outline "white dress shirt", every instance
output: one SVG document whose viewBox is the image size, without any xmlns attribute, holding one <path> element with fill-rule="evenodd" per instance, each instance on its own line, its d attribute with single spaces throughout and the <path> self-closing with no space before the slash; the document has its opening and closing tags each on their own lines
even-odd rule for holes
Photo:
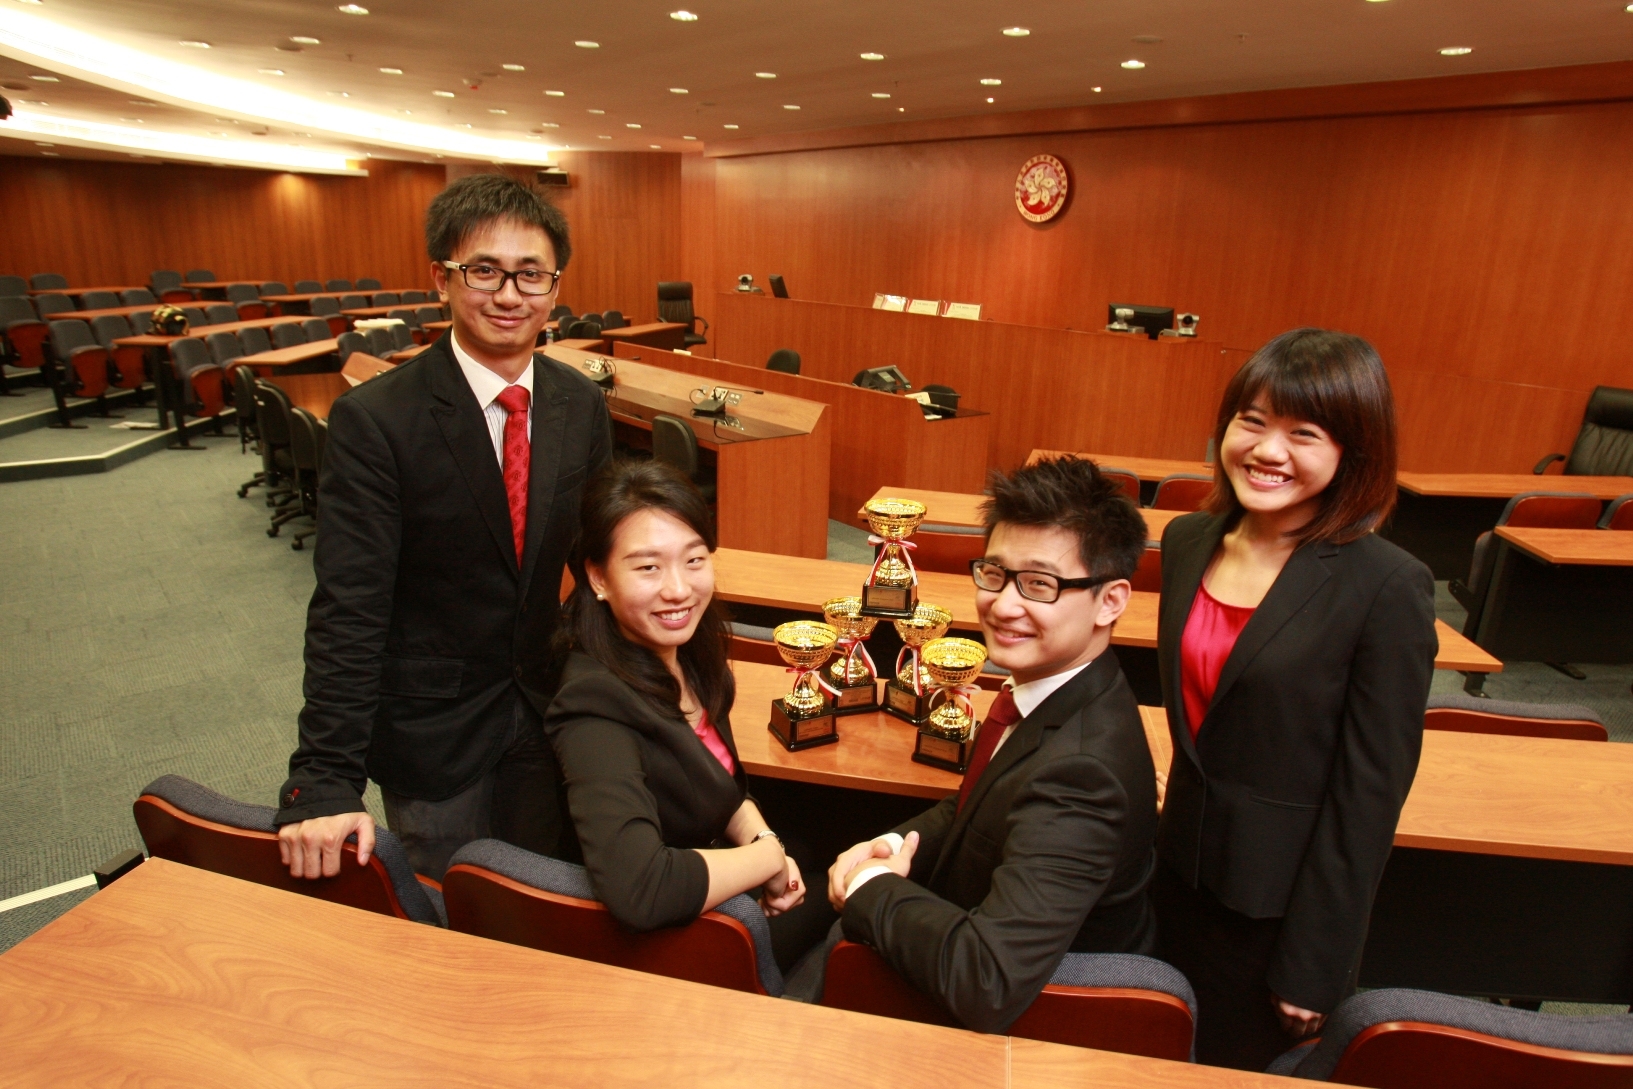
<svg viewBox="0 0 1633 1089">
<path fill-rule="evenodd" d="M 1092 663 L 1092 661 L 1081 666 L 1036 680 L 1017 685 L 1007 680 L 1003 686 L 1009 689 L 1020 717 L 1006 728 L 993 750 L 993 756 L 1010 737 L 1021 722 L 1051 695 L 1066 684 Z M 874 865 L 859 871 L 847 886 L 845 892 L 847 899 L 868 880 L 881 873 L 891 872 L 887 866 Z M 889 842 L 894 856 L 904 846 L 902 837 L 893 832 L 877 838 Z"/>
<path fill-rule="evenodd" d="M 503 464 L 504 432 L 508 414 L 502 405 L 497 403 L 497 398 L 509 386 L 498 374 L 475 360 L 460 346 L 457 335 L 450 334 L 450 341 L 454 355 L 483 412 L 497 458 L 502 470 Z M 533 411 L 534 366 L 530 358 L 528 366 L 514 384 L 527 390 L 529 394 L 528 435 L 530 440 Z"/>
</svg>

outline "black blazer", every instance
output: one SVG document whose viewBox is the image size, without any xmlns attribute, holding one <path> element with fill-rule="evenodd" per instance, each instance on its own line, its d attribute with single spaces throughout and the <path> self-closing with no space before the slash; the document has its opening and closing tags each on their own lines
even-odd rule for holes
<svg viewBox="0 0 1633 1089">
<path fill-rule="evenodd" d="M 588 378 L 536 354 L 526 549 L 518 565 L 501 469 L 482 412 L 445 336 L 415 359 L 346 392 L 332 406 L 318 501 L 322 511 L 314 561 L 317 585 L 309 606 L 305 642 L 305 703 L 299 717 L 300 740 L 280 795 L 282 823 L 361 809 L 367 778 L 407 797 L 441 801 L 469 787 L 497 762 L 519 714 L 524 682 L 537 688 L 550 674 L 547 650 L 558 616 L 558 590 L 565 558 L 578 529 L 581 490 L 588 476 L 610 458 L 610 420 L 600 391 Z"/>
<path fill-rule="evenodd" d="M 1298 547 L 1243 630 L 1226 664 L 1195 744 L 1181 693 L 1180 644 L 1194 597 L 1230 519 L 1199 512 L 1171 521 L 1163 537 L 1158 659 L 1174 751 L 1158 838 L 1158 854 L 1188 885 L 1205 887 L 1228 907 L 1248 917 L 1284 919 L 1267 978 L 1276 994 L 1305 1009 L 1329 1012 L 1350 989 L 1365 937 L 1371 905 L 1419 759 L 1424 714 L 1437 650 L 1432 575 L 1420 561 L 1374 534 L 1344 545 L 1313 543 Z"/>
<path fill-rule="evenodd" d="M 1154 868 L 1153 842 L 1156 826 L 1155 772 L 1135 699 L 1113 652 L 1107 651 L 1020 721 L 977 782 L 961 813 L 954 794 L 895 831 L 921 833 L 909 879 L 886 873 L 870 878 L 847 902 L 841 919 L 846 937 L 872 945 L 906 980 L 944 1005 L 966 1025 L 979 1031 L 1002 1032 L 1033 1002 L 1068 951 L 1151 953 L 1155 944 L 1155 921 L 1145 893 Z"/>
<path fill-rule="evenodd" d="M 715 845 L 746 796 L 747 783 L 728 720 L 712 723 L 733 755 L 736 775 L 729 775 L 678 712 L 666 713 L 646 697 L 636 692 L 595 659 L 574 650 L 565 662 L 558 691 L 545 716 L 545 730 L 561 768 L 578 843 L 565 843 L 560 857 L 583 861 L 596 894 L 620 923 L 638 932 L 687 923 L 701 915 L 708 891 L 708 870 L 697 850 Z"/>
</svg>

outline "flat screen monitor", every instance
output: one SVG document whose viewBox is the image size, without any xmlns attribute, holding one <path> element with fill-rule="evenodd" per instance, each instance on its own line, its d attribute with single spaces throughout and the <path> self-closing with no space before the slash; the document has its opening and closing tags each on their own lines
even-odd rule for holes
<svg viewBox="0 0 1633 1089">
<path fill-rule="evenodd" d="M 783 276 L 779 274 L 769 276 L 769 281 L 774 297 L 787 299 L 789 296 L 785 284 Z"/>
<path fill-rule="evenodd" d="M 1151 340 L 1158 339 L 1160 331 L 1174 328 L 1175 310 L 1171 307 L 1166 308 L 1120 303 L 1109 303 L 1108 308 L 1108 324 L 1117 322 L 1117 309 L 1130 309 L 1134 311 L 1133 317 L 1128 320 L 1131 327 L 1144 330 Z"/>
</svg>

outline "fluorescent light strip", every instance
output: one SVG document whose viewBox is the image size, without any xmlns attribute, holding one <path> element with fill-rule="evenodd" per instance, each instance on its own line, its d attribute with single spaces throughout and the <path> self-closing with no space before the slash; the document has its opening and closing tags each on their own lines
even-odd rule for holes
<svg viewBox="0 0 1633 1089">
<path fill-rule="evenodd" d="M 139 151 L 147 154 L 192 161 L 312 173 L 366 176 L 368 172 L 351 166 L 344 154 L 265 144 L 261 141 L 231 140 L 143 129 L 41 115 L 30 111 L 15 113 L 6 127 L 7 133 L 25 133 L 49 138 L 56 143 L 101 150 Z"/>
<path fill-rule="evenodd" d="M 363 110 L 334 105 L 267 87 L 264 83 L 219 76 L 207 70 L 141 52 L 14 8 L 0 8 L 0 53 L 101 85 L 166 99 L 171 103 L 304 129 L 314 129 L 370 143 L 418 151 L 428 150 L 467 158 L 547 165 L 550 148 L 517 140 L 498 139 L 375 115 Z"/>
</svg>

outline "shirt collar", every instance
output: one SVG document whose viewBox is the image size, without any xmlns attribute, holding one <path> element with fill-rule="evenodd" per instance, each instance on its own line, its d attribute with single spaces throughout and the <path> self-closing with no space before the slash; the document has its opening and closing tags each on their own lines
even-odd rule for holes
<svg viewBox="0 0 1633 1089">
<path fill-rule="evenodd" d="M 507 387 L 507 383 L 495 372 L 478 362 L 463 349 L 456 335 L 450 332 L 450 341 L 454 355 L 481 408 L 484 412 Z M 529 364 L 514 384 L 527 390 L 531 399 L 534 389 L 534 366 L 530 358 Z"/>
<path fill-rule="evenodd" d="M 1029 716 L 1051 695 L 1069 682 L 1092 663 L 1092 661 L 1081 666 L 1043 678 L 1021 684 L 1005 683 L 1011 690 L 1013 699 L 1022 718 Z"/>
</svg>

